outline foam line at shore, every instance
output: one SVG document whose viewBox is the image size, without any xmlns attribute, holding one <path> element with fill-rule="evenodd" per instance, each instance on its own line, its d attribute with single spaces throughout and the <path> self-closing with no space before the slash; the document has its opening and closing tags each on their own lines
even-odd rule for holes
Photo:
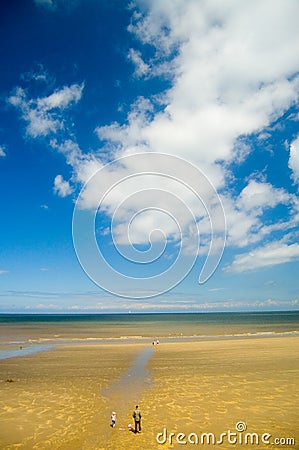
<svg viewBox="0 0 299 450">
<path fill-rule="evenodd" d="M 112 337 L 72 337 L 74 338 L 56 336 L 45 338 L 40 338 L 17 341 L 9 341 L 3 345 L 16 345 L 46 343 L 84 343 L 88 342 L 97 343 L 116 343 L 124 341 L 134 342 L 135 341 L 142 341 L 149 342 L 153 339 L 147 336 L 137 335 L 124 335 L 126 336 Z M 239 338 L 254 337 L 272 337 L 295 336 L 299 336 L 299 330 L 293 330 L 291 331 L 269 331 L 237 333 L 210 335 L 195 334 L 189 335 L 178 334 L 168 335 L 160 335 L 159 338 L 164 340 L 202 340 Z"/>
<path fill-rule="evenodd" d="M 19 348 L 8 348 L 16 346 L 16 341 L 12 341 L 7 343 L 2 344 L 3 348 L 0 347 L 0 360 L 31 355 L 40 352 L 49 351 L 59 346 L 68 346 L 90 344 L 90 345 L 101 344 L 110 344 L 143 343 L 151 344 L 152 340 L 150 338 L 142 336 L 120 336 L 122 337 L 108 338 L 91 337 L 83 338 L 61 338 L 57 337 L 53 338 L 28 339 L 27 341 L 18 341 Z M 295 337 L 299 336 L 299 331 L 295 330 L 294 331 L 278 332 L 270 332 L 242 333 L 218 335 L 197 335 L 184 336 L 182 335 L 166 336 L 159 337 L 161 342 L 180 342 L 221 340 L 258 338 Z"/>
</svg>

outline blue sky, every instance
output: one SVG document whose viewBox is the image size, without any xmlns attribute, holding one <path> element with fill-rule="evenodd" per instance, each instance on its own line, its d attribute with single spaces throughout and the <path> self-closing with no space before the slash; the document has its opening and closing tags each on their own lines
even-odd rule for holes
<svg viewBox="0 0 299 450">
<path fill-rule="evenodd" d="M 299 57 L 298 2 L 291 0 L 216 1 L 186 0 L 129 1 L 111 0 L 14 0 L 1 3 L 0 144 L 0 174 L 2 212 L 0 226 L 0 312 L 110 312 L 288 310 L 298 309 L 299 141 Z M 209 262 L 205 283 L 199 284 L 198 279 L 205 261 Z"/>
</svg>

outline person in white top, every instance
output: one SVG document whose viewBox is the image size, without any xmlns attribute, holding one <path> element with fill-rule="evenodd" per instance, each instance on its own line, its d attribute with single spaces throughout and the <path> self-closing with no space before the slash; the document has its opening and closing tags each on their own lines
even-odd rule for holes
<svg viewBox="0 0 299 450">
<path fill-rule="evenodd" d="M 116 423 L 116 413 L 114 410 L 111 415 L 111 425 L 109 426 L 114 427 L 115 427 Z"/>
</svg>

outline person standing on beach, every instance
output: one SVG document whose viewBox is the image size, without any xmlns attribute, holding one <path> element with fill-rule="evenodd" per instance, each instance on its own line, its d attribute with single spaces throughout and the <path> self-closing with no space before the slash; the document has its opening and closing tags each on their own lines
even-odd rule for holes
<svg viewBox="0 0 299 450">
<path fill-rule="evenodd" d="M 111 415 L 111 425 L 109 425 L 113 428 L 115 427 L 116 421 L 116 412 L 113 411 Z"/>
<path fill-rule="evenodd" d="M 135 433 L 140 432 L 141 432 L 141 416 L 142 418 L 141 412 L 138 405 L 136 405 L 136 408 L 133 413 L 133 416 L 135 424 Z"/>
</svg>

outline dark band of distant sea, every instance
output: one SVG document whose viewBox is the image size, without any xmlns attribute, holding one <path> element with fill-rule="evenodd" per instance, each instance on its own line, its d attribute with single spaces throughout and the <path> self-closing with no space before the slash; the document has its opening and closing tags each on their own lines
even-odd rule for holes
<svg viewBox="0 0 299 450">
<path fill-rule="evenodd" d="M 133 314 L 0 314 L 0 359 L 23 356 L 39 351 L 47 351 L 58 345 L 66 345 L 82 343 L 125 342 L 140 342 L 149 343 L 153 340 L 159 338 L 160 342 L 172 340 L 188 340 L 227 339 L 247 337 L 273 337 L 278 336 L 299 335 L 299 311 L 282 311 L 278 312 L 198 313 L 163 313 Z"/>
</svg>

